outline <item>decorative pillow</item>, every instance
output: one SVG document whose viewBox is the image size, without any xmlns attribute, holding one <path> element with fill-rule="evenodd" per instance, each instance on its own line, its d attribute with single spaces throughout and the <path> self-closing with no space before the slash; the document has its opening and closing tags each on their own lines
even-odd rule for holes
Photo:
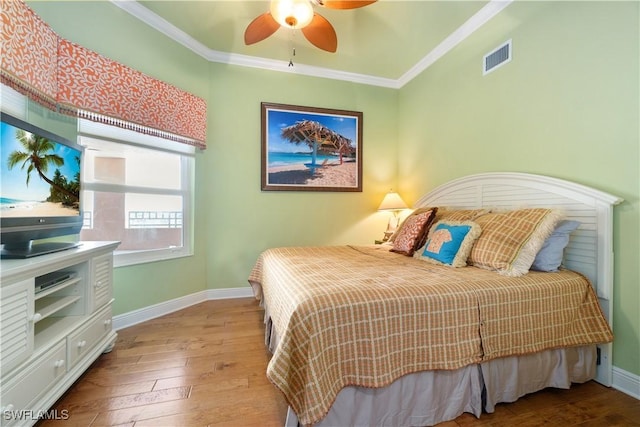
<svg viewBox="0 0 640 427">
<path fill-rule="evenodd" d="M 434 210 L 428 210 L 428 211 L 415 215 L 411 215 L 405 220 L 401 229 L 393 243 L 393 248 L 389 251 L 401 253 L 408 256 L 412 256 L 415 250 L 420 247 L 418 245 L 419 241 L 429 228 L 433 220 L 435 214 Z"/>
<path fill-rule="evenodd" d="M 423 208 L 418 208 L 408 215 L 398 227 L 394 234 L 391 235 L 388 241 L 393 242 L 396 238 L 402 229 L 402 228 L 407 220 L 411 217 L 428 211 L 433 210 L 434 214 L 435 215 L 438 209 L 437 207 L 421 207 Z"/>
<path fill-rule="evenodd" d="M 562 213 L 551 209 L 534 208 L 481 215 L 475 221 L 481 226 L 482 234 L 475 243 L 469 257 L 469 261 L 472 265 L 489 270 L 494 270 L 505 276 L 521 276 L 528 272 L 536 255 L 545 241 L 552 233 L 556 224 L 561 219 Z"/>
<path fill-rule="evenodd" d="M 563 220 L 558 223 L 554 231 L 545 241 L 539 252 L 538 252 L 530 269 L 533 270 L 548 272 L 554 272 L 558 270 L 563 260 L 564 250 L 569 242 L 570 234 L 579 227 L 580 222 L 571 220 Z"/>
<path fill-rule="evenodd" d="M 410 214 L 398 228 L 396 232 L 389 238 L 389 241 L 393 242 L 401 230 L 406 220 L 413 216 L 430 210 L 434 210 L 434 223 L 442 220 L 459 221 L 463 221 L 472 220 L 479 216 L 491 211 L 487 209 L 462 209 L 458 210 L 434 207 L 421 207 L 423 208 L 418 208 Z M 425 234 L 421 242 L 415 249 L 419 248 L 423 246 L 427 237 L 427 233 Z"/>
<path fill-rule="evenodd" d="M 458 210 L 441 208 L 437 213 L 435 221 L 439 221 L 443 220 L 450 221 L 471 221 L 482 215 L 489 213 L 491 211 L 488 209 L 460 209 Z"/>
<path fill-rule="evenodd" d="M 481 228 L 477 223 L 470 221 L 440 221 L 432 227 L 425 245 L 414 254 L 414 257 L 430 262 L 455 267 L 465 267 L 467 264 L 467 259 L 475 241 L 481 234 Z"/>
</svg>

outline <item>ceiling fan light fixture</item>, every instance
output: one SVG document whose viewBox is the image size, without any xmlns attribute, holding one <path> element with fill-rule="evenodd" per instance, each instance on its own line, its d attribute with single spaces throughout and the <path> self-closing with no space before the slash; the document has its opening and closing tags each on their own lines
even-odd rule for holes
<svg viewBox="0 0 640 427">
<path fill-rule="evenodd" d="M 271 0 L 270 11 L 273 18 L 282 26 L 286 28 L 291 28 L 300 29 L 306 27 L 312 21 L 314 14 L 313 7 L 309 0 Z"/>
</svg>

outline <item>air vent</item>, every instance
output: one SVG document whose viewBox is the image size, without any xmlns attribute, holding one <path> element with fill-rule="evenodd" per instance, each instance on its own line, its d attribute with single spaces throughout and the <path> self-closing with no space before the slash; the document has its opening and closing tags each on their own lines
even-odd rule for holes
<svg viewBox="0 0 640 427">
<path fill-rule="evenodd" d="M 484 56 L 483 63 L 483 76 L 494 70 L 507 63 L 511 61 L 512 57 L 512 40 L 509 40 L 504 43 L 489 53 Z"/>
</svg>

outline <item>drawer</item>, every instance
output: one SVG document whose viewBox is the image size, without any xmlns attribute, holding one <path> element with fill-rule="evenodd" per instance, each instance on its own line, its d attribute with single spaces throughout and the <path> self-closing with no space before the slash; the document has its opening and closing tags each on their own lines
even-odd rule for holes
<svg viewBox="0 0 640 427">
<path fill-rule="evenodd" d="M 24 418 L 30 416 L 29 409 L 32 402 L 46 391 L 57 381 L 66 374 L 66 347 L 64 339 L 51 349 L 33 362 L 28 368 L 18 374 L 7 383 L 3 385 L 2 396 L 1 421 L 3 426 L 33 424 L 33 420 Z"/>
<path fill-rule="evenodd" d="M 112 308 L 110 304 L 89 318 L 87 323 L 67 337 L 67 350 L 68 368 L 70 369 L 90 350 L 94 347 L 97 342 L 112 330 Z"/>
</svg>

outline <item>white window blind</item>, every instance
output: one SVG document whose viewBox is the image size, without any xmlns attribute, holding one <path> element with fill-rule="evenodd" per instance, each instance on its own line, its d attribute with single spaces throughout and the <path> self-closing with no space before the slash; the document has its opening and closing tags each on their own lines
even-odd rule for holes
<svg viewBox="0 0 640 427">
<path fill-rule="evenodd" d="M 22 120 L 27 121 L 27 98 L 23 95 L 11 88 L 5 85 L 0 85 L 0 104 L 2 112 L 6 113 Z"/>
</svg>

